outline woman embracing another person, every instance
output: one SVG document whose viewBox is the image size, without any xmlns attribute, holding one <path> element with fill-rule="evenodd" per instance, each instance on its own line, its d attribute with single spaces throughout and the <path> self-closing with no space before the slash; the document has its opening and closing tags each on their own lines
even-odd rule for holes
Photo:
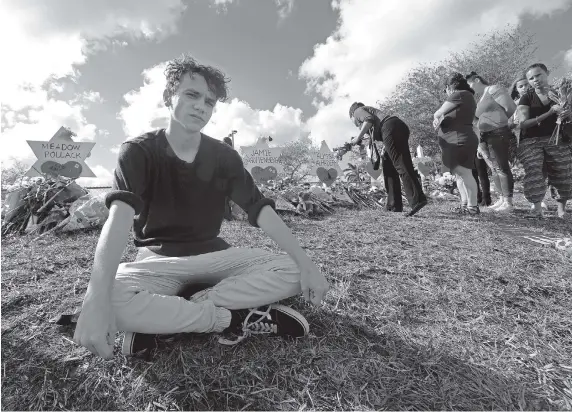
<svg viewBox="0 0 572 412">
<path fill-rule="evenodd" d="M 478 138 L 473 129 L 473 121 L 476 109 L 476 103 L 474 97 L 474 91 L 468 84 L 464 76 L 459 73 L 453 73 L 446 81 L 446 87 L 444 91 L 448 98 L 434 114 L 434 126 L 438 133 L 439 143 L 442 154 L 442 164 L 457 177 L 457 185 L 461 198 L 461 206 L 453 210 L 461 214 L 476 215 L 481 212 L 477 203 L 478 187 L 472 172 L 478 145 Z"/>
</svg>

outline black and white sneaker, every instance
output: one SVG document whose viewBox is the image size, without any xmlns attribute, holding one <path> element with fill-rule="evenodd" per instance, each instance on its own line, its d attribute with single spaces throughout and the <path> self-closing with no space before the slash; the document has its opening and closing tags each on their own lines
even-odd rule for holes
<svg viewBox="0 0 572 412">
<path fill-rule="evenodd" d="M 150 355 L 154 350 L 158 349 L 160 345 L 174 340 L 175 335 L 167 335 L 149 334 L 130 332 L 125 332 L 124 339 L 122 345 L 122 354 L 126 356 L 131 356 L 139 354 L 143 354 Z"/>
<path fill-rule="evenodd" d="M 226 345 L 235 345 L 251 335 L 262 334 L 285 337 L 297 338 L 305 336 L 309 333 L 309 324 L 302 314 L 289 307 L 275 304 L 255 309 L 236 311 L 231 311 L 243 319 L 242 324 L 238 325 L 237 332 L 242 334 L 236 339 L 231 340 L 220 338 L 219 343 Z"/>
</svg>

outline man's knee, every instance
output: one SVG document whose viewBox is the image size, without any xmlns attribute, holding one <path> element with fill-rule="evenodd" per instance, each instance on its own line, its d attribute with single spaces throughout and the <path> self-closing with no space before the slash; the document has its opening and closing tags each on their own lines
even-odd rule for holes
<svg viewBox="0 0 572 412">
<path fill-rule="evenodd" d="M 114 283 L 111 295 L 111 304 L 113 307 L 116 318 L 116 322 L 119 324 L 123 323 L 122 321 L 125 316 L 130 317 L 127 313 L 129 311 L 128 307 L 136 295 L 143 291 L 125 279 L 117 278 Z"/>
<path fill-rule="evenodd" d="M 300 269 L 290 256 L 286 255 L 279 255 L 277 254 L 267 268 L 268 271 L 273 273 L 284 285 L 291 285 L 294 290 L 299 286 L 301 277 L 301 273 Z"/>
<path fill-rule="evenodd" d="M 115 280 L 111 294 L 111 302 L 114 312 L 116 324 L 119 330 L 125 330 L 126 321 L 128 321 L 129 316 L 127 308 L 134 297 L 139 291 L 120 278 Z"/>
</svg>

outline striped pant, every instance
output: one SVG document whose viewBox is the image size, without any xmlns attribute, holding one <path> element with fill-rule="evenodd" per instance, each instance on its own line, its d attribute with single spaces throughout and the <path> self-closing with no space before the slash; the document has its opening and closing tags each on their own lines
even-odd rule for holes
<svg viewBox="0 0 572 412">
<path fill-rule="evenodd" d="M 112 295 L 112 299 L 118 330 L 153 334 L 220 332 L 229 325 L 231 315 L 228 310 L 253 308 L 277 302 L 301 293 L 300 271 L 297 265 L 288 255 L 272 253 L 261 249 L 233 248 L 191 257 L 167 257 L 158 255 L 145 248 L 141 248 L 134 262 L 119 264 Z M 188 301 L 177 295 L 189 284 L 209 284 L 214 286 L 197 293 Z"/>
<path fill-rule="evenodd" d="M 564 200 L 572 198 L 572 146 L 568 145 L 549 145 L 550 136 L 532 137 L 521 140 L 518 150 L 519 161 L 523 164 L 525 173 L 524 182 L 524 194 L 527 200 L 532 203 L 539 203 L 544 199 L 547 188 L 546 177 L 547 176 L 549 184 L 556 188 L 560 199 Z"/>
</svg>

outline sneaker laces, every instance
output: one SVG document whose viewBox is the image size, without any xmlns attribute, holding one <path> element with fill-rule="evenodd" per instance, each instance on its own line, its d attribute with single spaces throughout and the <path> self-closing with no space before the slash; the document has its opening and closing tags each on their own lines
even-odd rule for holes
<svg viewBox="0 0 572 412">
<path fill-rule="evenodd" d="M 270 314 L 271 306 L 269 305 L 265 311 L 260 311 L 256 309 L 251 309 L 249 313 L 244 320 L 242 326 L 242 334 L 233 340 L 223 338 L 219 338 L 219 343 L 225 345 L 233 346 L 239 343 L 248 337 L 254 334 L 268 334 L 272 333 L 276 334 L 278 330 L 277 325 L 273 322 Z M 250 323 L 249 322 L 252 315 L 259 315 L 258 319 Z M 272 322 L 265 322 L 266 319 L 270 320 Z"/>
</svg>

